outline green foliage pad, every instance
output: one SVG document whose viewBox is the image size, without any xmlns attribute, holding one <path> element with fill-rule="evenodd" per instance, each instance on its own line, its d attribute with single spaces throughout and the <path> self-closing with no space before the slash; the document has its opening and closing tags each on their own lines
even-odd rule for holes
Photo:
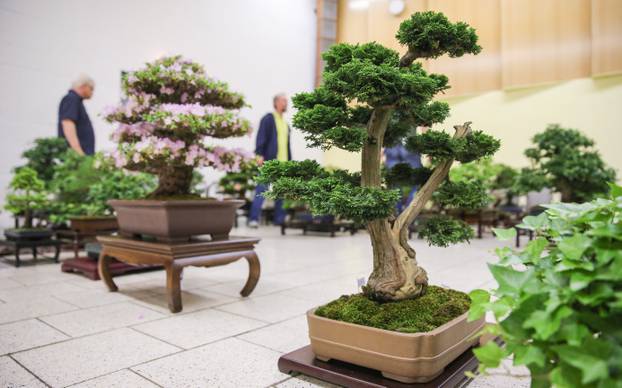
<svg viewBox="0 0 622 388">
<path fill-rule="evenodd" d="M 361 294 L 343 296 L 338 299 L 318 308 L 315 313 L 319 316 L 331 319 L 382 329 L 407 333 L 428 332 L 448 322 L 464 313 L 468 310 L 470 303 L 469 296 L 461 292 L 430 285 L 425 294 L 419 298 L 395 302 L 381 303 L 373 301 Z"/>
</svg>

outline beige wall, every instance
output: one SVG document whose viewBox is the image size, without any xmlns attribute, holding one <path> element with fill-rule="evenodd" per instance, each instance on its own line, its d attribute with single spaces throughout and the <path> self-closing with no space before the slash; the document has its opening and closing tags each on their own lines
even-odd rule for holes
<svg viewBox="0 0 622 388">
<path fill-rule="evenodd" d="M 472 120 L 474 128 L 483 130 L 501 139 L 503 145 L 495 157 L 497 161 L 518 167 L 526 165 L 527 161 L 522 153 L 530 144 L 531 137 L 551 123 L 558 123 L 563 126 L 577 128 L 596 141 L 597 146 L 607 163 L 618 170 L 618 175 L 622 175 L 622 75 L 608 77 L 584 78 L 517 89 L 496 90 L 462 97 L 448 97 L 444 99 L 451 104 L 451 115 L 445 123 L 439 127 L 450 128 L 455 124 Z M 406 0 L 407 10 L 397 18 L 389 15 L 385 8 L 380 6 L 385 0 L 371 2 L 377 6 L 365 11 L 353 11 L 348 9 L 344 0 L 340 2 L 339 40 L 343 42 L 361 42 L 374 40 L 396 48 L 393 34 L 379 32 L 384 29 L 396 31 L 396 22 L 422 7 L 423 0 Z M 354 170 L 360 169 L 360 155 L 335 149 L 324 153 L 324 164 Z"/>
<path fill-rule="evenodd" d="M 454 125 L 466 121 L 472 121 L 474 129 L 480 129 L 501 139 L 502 143 L 501 150 L 494 156 L 497 161 L 519 167 L 527 164 L 523 154 L 524 149 L 528 147 L 532 136 L 543 129 L 550 123 L 558 123 L 565 126 L 579 129 L 595 140 L 598 148 L 607 163 L 618 170 L 618 175 L 622 175 L 622 76 L 611 77 L 579 79 L 547 86 L 508 91 L 495 91 L 472 97 L 447 99 L 451 106 L 451 115 L 444 124 L 437 127 L 450 128 Z M 360 168 L 360 155 L 339 150 L 330 150 L 324 154 L 324 164 L 355 170 Z"/>
</svg>

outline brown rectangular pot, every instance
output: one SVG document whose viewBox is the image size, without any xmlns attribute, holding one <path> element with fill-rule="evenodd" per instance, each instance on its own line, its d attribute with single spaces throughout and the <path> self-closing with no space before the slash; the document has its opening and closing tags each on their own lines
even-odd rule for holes
<svg viewBox="0 0 622 388">
<path fill-rule="evenodd" d="M 99 232 L 112 231 L 117 230 L 118 228 L 117 218 L 113 216 L 86 216 L 84 217 L 73 217 L 69 219 L 71 229 L 77 232 L 85 234 L 95 234 Z"/>
<path fill-rule="evenodd" d="M 236 211 L 245 201 L 232 200 L 111 200 L 107 202 L 116 210 L 120 232 L 124 235 L 145 235 L 154 237 L 162 241 L 187 241 L 191 236 L 210 234 L 213 239 L 226 239 L 233 226 Z"/>
<path fill-rule="evenodd" d="M 404 333 L 380 329 L 329 319 L 315 315 L 315 309 L 306 312 L 312 349 L 317 358 L 323 361 L 334 359 L 377 370 L 388 378 L 406 383 L 418 383 L 430 381 L 441 373 L 448 364 L 469 348 L 477 344 L 478 339 L 475 335 L 485 326 L 484 318 L 473 322 L 467 322 L 467 313 L 429 332 L 417 333 Z"/>
</svg>

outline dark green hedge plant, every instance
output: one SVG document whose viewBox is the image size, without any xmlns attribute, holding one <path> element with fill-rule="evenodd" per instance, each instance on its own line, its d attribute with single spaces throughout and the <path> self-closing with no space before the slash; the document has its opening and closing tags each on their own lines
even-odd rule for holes
<svg viewBox="0 0 622 388">
<path fill-rule="evenodd" d="M 622 187 L 611 185 L 610 197 L 582 204 L 564 203 L 544 205 L 548 210 L 538 216 L 526 217 L 520 226 L 535 231 L 538 237 L 520 251 L 504 248 L 498 249 L 499 263 L 488 265 L 499 286 L 492 291 L 475 290 L 470 293 L 472 301 L 468 319 L 478 319 L 489 311 L 495 316 L 497 323 L 486 330 L 502 337 L 506 347 L 500 347 L 492 341 L 474 351 L 481 363 L 481 370 L 497 367 L 503 358 L 513 355 L 514 365 L 524 365 L 531 371 L 531 387 L 622 387 Z M 514 239 L 516 229 L 496 230 L 498 236 L 503 239 Z"/>
</svg>

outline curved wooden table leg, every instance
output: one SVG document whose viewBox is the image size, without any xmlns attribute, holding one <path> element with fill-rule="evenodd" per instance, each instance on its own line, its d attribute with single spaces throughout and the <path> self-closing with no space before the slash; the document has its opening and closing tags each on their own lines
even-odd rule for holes
<svg viewBox="0 0 622 388">
<path fill-rule="evenodd" d="M 118 288 L 114 282 L 110 274 L 108 266 L 109 262 L 112 259 L 106 255 L 107 251 L 103 248 L 99 256 L 98 265 L 98 270 L 100 278 L 104 281 L 110 292 L 114 292 L 118 291 Z"/>
<path fill-rule="evenodd" d="M 182 309 L 181 291 L 180 282 L 180 278 L 182 267 L 177 266 L 173 264 L 165 266 L 167 277 L 167 297 L 169 310 L 174 313 L 180 312 Z"/>
<path fill-rule="evenodd" d="M 254 289 L 259 279 L 260 275 L 260 263 L 257 254 L 253 252 L 253 253 L 246 255 L 245 257 L 248 262 L 249 266 L 249 275 L 246 283 L 240 293 L 243 297 L 250 295 Z"/>
</svg>

